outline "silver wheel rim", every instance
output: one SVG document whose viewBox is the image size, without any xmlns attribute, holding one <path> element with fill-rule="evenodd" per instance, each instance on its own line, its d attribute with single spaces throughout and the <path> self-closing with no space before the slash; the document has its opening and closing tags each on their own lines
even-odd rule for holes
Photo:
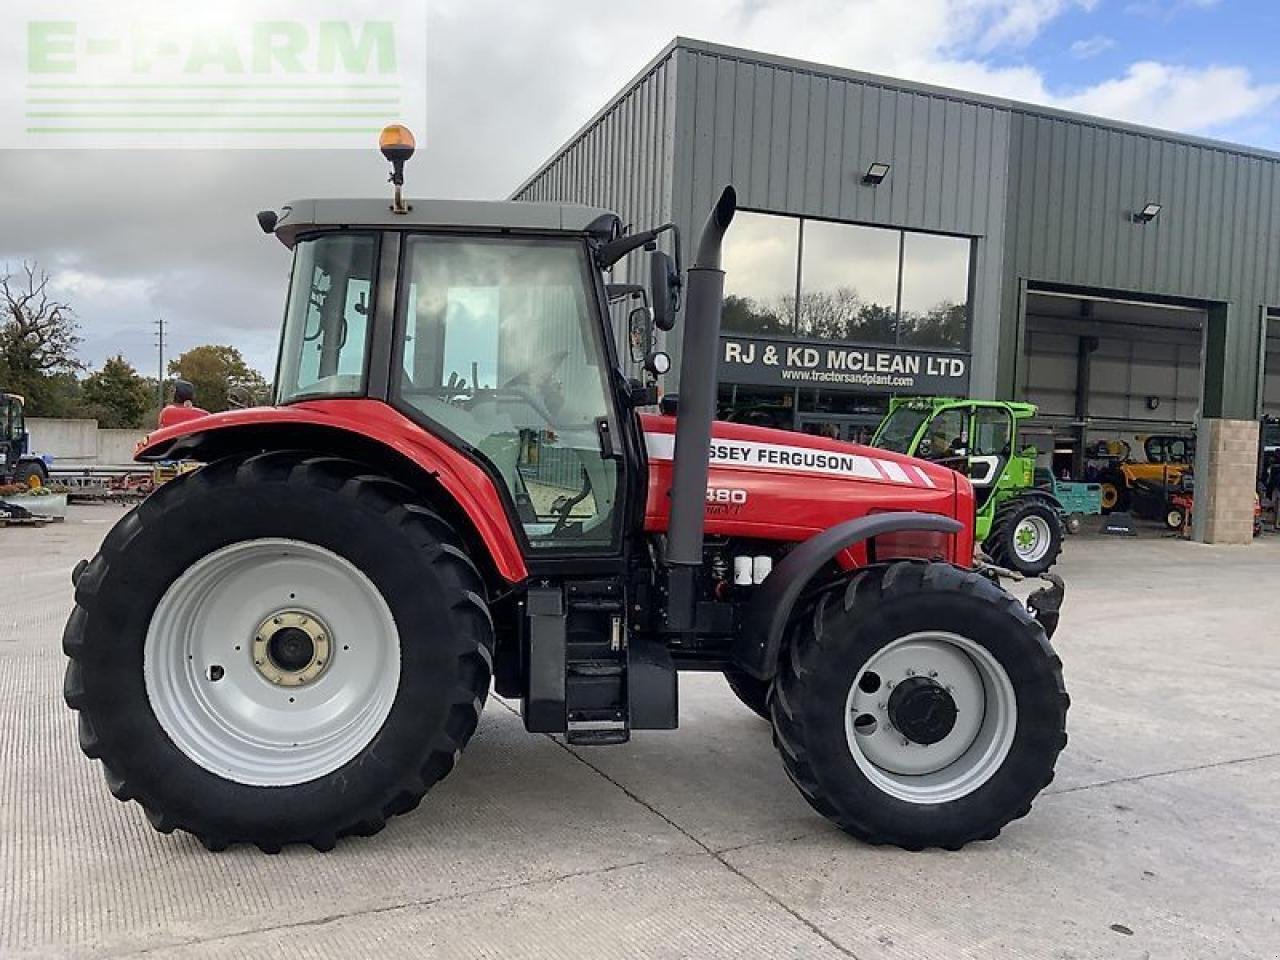
<svg viewBox="0 0 1280 960">
<path fill-rule="evenodd" d="M 358 755 L 379 732 L 395 700 L 400 674 L 399 636 L 391 611 L 373 583 L 347 560 L 317 545 L 289 539 L 259 539 L 233 544 L 204 557 L 181 574 L 167 590 L 152 615 L 145 642 L 143 661 L 145 688 L 155 717 L 177 748 L 198 765 L 225 779 L 253 786 L 284 786 L 307 782 L 331 773 Z M 263 653 L 277 631 L 288 627 L 309 634 L 307 662 L 275 661 Z"/>
<path fill-rule="evenodd" d="M 920 632 L 898 638 L 874 654 L 855 677 L 848 694 L 845 714 L 846 734 L 851 754 L 863 774 L 882 791 L 899 799 L 918 804 L 944 803 L 966 797 L 987 782 L 1005 761 L 1013 742 L 1017 724 L 1016 696 L 1006 671 L 984 647 L 958 634 L 943 632 Z M 946 688 L 956 705 L 955 725 L 943 739 L 927 746 L 910 740 L 892 725 L 887 705 L 894 686 L 911 677 L 924 677 Z"/>
<path fill-rule="evenodd" d="M 1175 529 L 1182 526 L 1182 515 L 1180 511 L 1176 510 L 1170 510 L 1165 521 L 1168 526 Z"/>
<path fill-rule="evenodd" d="M 1033 563 L 1043 559 L 1050 547 L 1051 535 L 1049 524 L 1043 517 L 1033 515 L 1022 518 L 1015 526 L 1012 536 L 1012 546 L 1017 557 L 1024 562 Z"/>
</svg>

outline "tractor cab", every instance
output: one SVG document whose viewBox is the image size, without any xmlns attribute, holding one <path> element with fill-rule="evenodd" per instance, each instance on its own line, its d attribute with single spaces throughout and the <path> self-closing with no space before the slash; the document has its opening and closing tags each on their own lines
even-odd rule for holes
<svg viewBox="0 0 1280 960">
<path fill-rule="evenodd" d="M 47 467 L 43 459 L 30 453 L 30 436 L 25 423 L 25 400 L 21 395 L 0 392 L 0 484 L 15 483 L 30 487 L 38 487 L 48 480 Z"/>
<path fill-rule="evenodd" d="M 585 207 L 417 201 L 403 214 L 394 214 L 384 201 L 346 201 L 339 210 L 322 201 L 289 205 L 274 227 L 275 235 L 295 252 L 274 400 L 280 406 L 343 398 L 365 398 L 386 403 L 423 428 L 474 454 L 501 483 L 527 543 L 534 551 L 572 550 L 617 551 L 621 530 L 620 496 L 625 482 L 620 459 L 627 399 L 607 326 L 591 248 L 614 238 L 618 221 L 606 212 Z"/>
<path fill-rule="evenodd" d="M 26 435 L 24 416 L 24 401 L 21 396 L 14 394 L 0 393 L 0 456 L 17 456 L 26 452 Z"/>
<path fill-rule="evenodd" d="M 1017 449 L 1018 424 L 1035 414 L 1037 408 L 1027 403 L 972 401 L 950 398 L 894 398 L 889 413 L 876 432 L 871 445 L 944 464 L 966 475 L 974 487 L 979 508 L 987 502 L 1002 482 L 1029 486 L 1034 468 L 1034 453 Z"/>
<path fill-rule="evenodd" d="M 938 463 L 967 476 L 974 489 L 976 509 L 976 536 L 988 554 L 1006 566 L 1023 574 L 1037 574 L 1049 569 L 1060 551 L 1067 515 L 1063 504 L 1050 492 L 1035 486 L 1036 448 L 1019 446 L 1020 425 L 1037 413 L 1037 407 L 1026 403 L 934 397 L 930 398 L 893 398 L 890 410 L 873 437 L 871 445 Z"/>
</svg>

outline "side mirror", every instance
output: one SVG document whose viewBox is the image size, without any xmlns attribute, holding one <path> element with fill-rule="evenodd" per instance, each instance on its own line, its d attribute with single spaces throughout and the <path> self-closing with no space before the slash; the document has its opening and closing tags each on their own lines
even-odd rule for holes
<svg viewBox="0 0 1280 960">
<path fill-rule="evenodd" d="M 675 315 L 679 305 L 679 296 L 681 285 L 680 277 L 671 257 L 661 250 L 652 250 L 650 254 L 650 299 L 653 311 L 653 321 L 657 328 L 667 332 L 675 325 Z"/>
<path fill-rule="evenodd" d="M 628 337 L 630 358 L 633 363 L 643 364 L 649 356 L 653 348 L 653 325 L 648 307 L 635 307 L 628 315 Z"/>
</svg>

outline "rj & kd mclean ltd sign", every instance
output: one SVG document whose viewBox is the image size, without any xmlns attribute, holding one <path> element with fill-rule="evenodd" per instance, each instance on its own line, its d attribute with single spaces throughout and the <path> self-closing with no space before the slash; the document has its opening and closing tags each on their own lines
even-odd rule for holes
<svg viewBox="0 0 1280 960">
<path fill-rule="evenodd" d="M 903 348 L 847 344 L 831 344 L 767 338 L 725 336 L 721 338 L 719 376 L 721 381 L 763 386 L 807 386 L 879 392 L 967 395 L 969 381 L 969 355 Z"/>
</svg>

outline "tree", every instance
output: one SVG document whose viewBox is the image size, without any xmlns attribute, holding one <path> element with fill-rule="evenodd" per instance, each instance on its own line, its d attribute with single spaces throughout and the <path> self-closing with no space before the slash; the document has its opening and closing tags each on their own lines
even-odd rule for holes
<svg viewBox="0 0 1280 960">
<path fill-rule="evenodd" d="M 966 305 L 943 300 L 924 314 L 904 312 L 902 316 L 902 343 L 912 345 L 961 349 L 965 344 L 965 335 L 968 313 Z"/>
<path fill-rule="evenodd" d="M 28 416 L 68 415 L 58 408 L 66 393 L 65 379 L 84 367 L 75 357 L 75 349 L 81 341 L 72 307 L 49 294 L 50 276 L 34 262 L 24 261 L 19 271 L 4 270 L 0 275 L 0 386 L 28 397 Z M 62 382 L 49 382 L 55 378 L 62 378 Z"/>
<path fill-rule="evenodd" d="M 95 417 L 103 428 L 137 428 L 142 426 L 153 401 L 153 396 L 147 382 L 121 354 L 104 362 L 103 368 L 86 378 L 82 386 L 82 396 L 86 415 Z"/>
<path fill-rule="evenodd" d="M 785 299 L 773 310 L 765 303 L 748 298 L 729 294 L 724 299 L 722 314 L 722 327 L 726 332 L 760 336 L 792 333 L 791 319 L 794 298 Z"/>
<path fill-rule="evenodd" d="M 191 382 L 195 389 L 195 404 L 214 413 L 230 409 L 232 392 L 241 397 L 259 398 L 266 392 L 268 384 L 262 375 L 248 366 L 237 348 L 223 345 L 203 345 L 188 350 L 169 364 L 168 371 L 171 375 Z"/>
</svg>

